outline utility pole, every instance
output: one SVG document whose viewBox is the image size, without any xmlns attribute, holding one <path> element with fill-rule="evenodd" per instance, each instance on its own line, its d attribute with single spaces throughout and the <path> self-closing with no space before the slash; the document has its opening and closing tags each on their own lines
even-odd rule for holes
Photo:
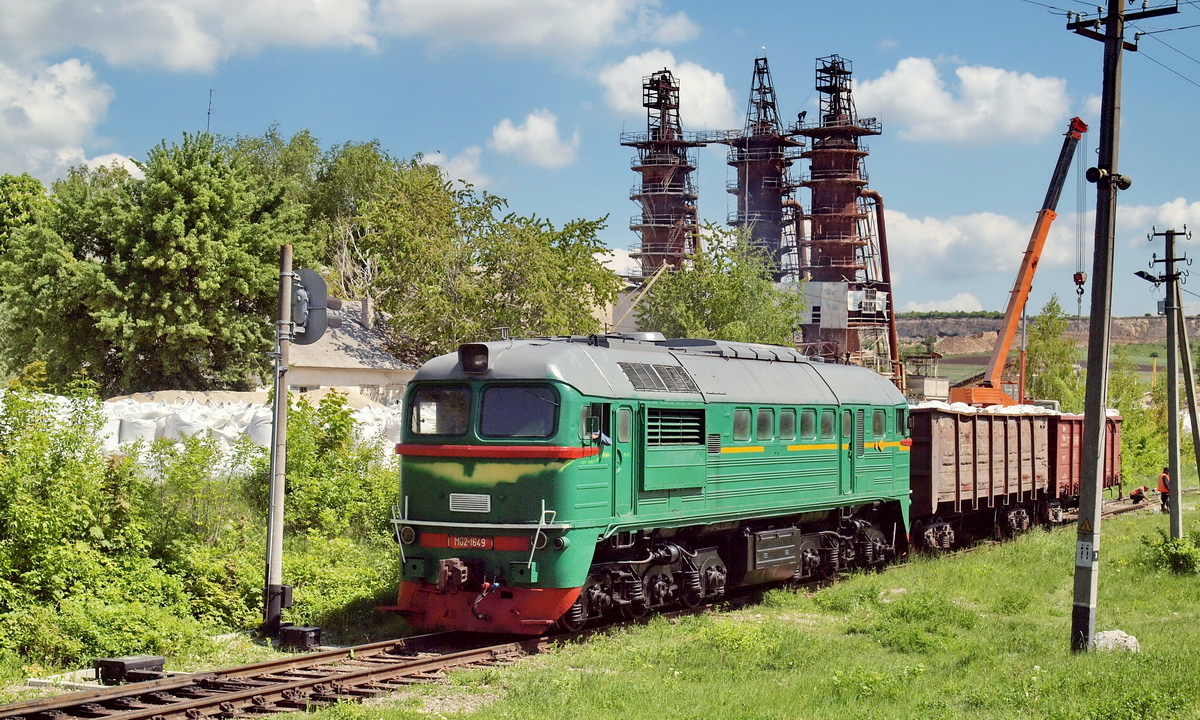
<svg viewBox="0 0 1200 720">
<path fill-rule="evenodd" d="M 1178 276 L 1175 270 L 1175 230 L 1171 229 L 1163 233 L 1152 233 L 1151 237 L 1166 236 L 1166 256 L 1163 260 L 1166 271 L 1167 294 L 1165 308 L 1167 319 L 1167 391 L 1169 448 L 1168 453 L 1169 481 L 1168 486 L 1171 499 L 1169 507 L 1171 538 L 1182 538 L 1179 487 L 1179 431 L 1178 360 L 1179 354 L 1177 328 L 1178 315 L 1177 286 Z"/>
<path fill-rule="evenodd" d="M 1122 53 L 1124 49 L 1136 50 L 1136 46 L 1124 43 L 1125 22 L 1178 12 L 1177 8 L 1159 8 L 1125 15 L 1123 0 L 1109 0 L 1107 16 L 1091 18 L 1069 12 L 1067 29 L 1104 42 L 1102 98 L 1098 165 L 1087 170 L 1087 179 L 1097 185 L 1096 221 L 1094 238 L 1093 279 L 1089 325 L 1088 359 L 1079 515 L 1075 564 L 1071 638 L 1071 650 L 1077 652 L 1090 650 L 1094 641 L 1098 590 L 1103 464 L 1109 366 L 1108 357 L 1112 286 L 1112 257 L 1115 235 L 1116 190 L 1129 188 L 1130 180 L 1118 173 Z M 1097 32 L 1102 25 L 1105 33 Z"/>
<path fill-rule="evenodd" d="M 1182 521 L 1180 495 L 1181 484 L 1179 460 L 1179 439 L 1178 360 L 1180 353 L 1184 354 L 1190 408 L 1192 412 L 1193 432 L 1195 434 L 1195 399 L 1191 376 L 1191 364 L 1178 287 L 1180 276 L 1176 269 L 1176 262 L 1182 258 L 1175 258 L 1175 243 L 1178 232 L 1173 228 L 1161 233 L 1153 230 L 1148 238 L 1165 237 L 1166 256 L 1161 259 L 1154 257 L 1152 264 L 1165 263 L 1165 274 L 1153 280 L 1167 283 L 1167 296 L 1165 302 L 1165 310 L 1167 317 L 1167 351 L 1168 355 L 1167 376 L 1168 425 L 1169 439 L 1169 476 L 1168 489 L 1173 500 L 1169 505 L 1171 538 L 1182 538 Z"/>
<path fill-rule="evenodd" d="M 1177 326 L 1180 350 L 1188 402 L 1193 445 L 1197 468 L 1200 468 L 1200 413 L 1198 409 L 1195 388 L 1195 377 L 1192 364 L 1190 345 L 1187 332 L 1186 317 L 1180 296 L 1179 283 L 1175 285 L 1176 299 L 1175 305 L 1178 313 L 1178 321 Z M 1176 481 L 1175 492 L 1182 493 L 1182 477 Z"/>
<path fill-rule="evenodd" d="M 1192 363 L 1191 347 L 1189 342 L 1186 321 L 1186 316 L 1181 298 L 1179 285 L 1182 283 L 1177 283 L 1175 287 L 1176 299 L 1175 306 L 1178 310 L 1178 321 L 1177 326 L 1186 391 L 1188 400 L 1190 421 L 1192 432 L 1193 447 L 1195 455 L 1196 467 L 1200 470 L 1200 410 L 1198 406 L 1195 386 L 1196 378 Z M 1183 233 L 1189 240 L 1191 235 L 1185 225 Z M 1182 477 L 1175 490 L 1182 492 Z M 1188 272 L 1184 271 L 1180 276 L 1186 276 Z M 1185 260 L 1189 266 L 1191 261 Z"/>
</svg>

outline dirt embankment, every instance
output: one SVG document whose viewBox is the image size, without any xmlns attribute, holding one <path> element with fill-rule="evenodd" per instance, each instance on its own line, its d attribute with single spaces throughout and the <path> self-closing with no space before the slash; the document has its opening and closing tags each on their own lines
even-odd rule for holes
<svg viewBox="0 0 1200 720">
<path fill-rule="evenodd" d="M 995 345 L 1002 319 L 964 317 L 958 318 L 916 319 L 900 318 L 897 324 L 901 345 L 911 345 L 923 343 L 927 338 L 936 338 L 936 351 L 945 355 L 988 353 Z M 1165 342 L 1166 334 L 1166 317 L 1139 317 L 1114 318 L 1110 327 L 1110 339 L 1113 344 L 1150 343 Z M 1084 344 L 1088 333 L 1088 318 L 1070 320 L 1067 335 Z M 1200 332 L 1200 319 L 1190 317 L 1187 321 L 1189 338 L 1196 338 Z"/>
</svg>

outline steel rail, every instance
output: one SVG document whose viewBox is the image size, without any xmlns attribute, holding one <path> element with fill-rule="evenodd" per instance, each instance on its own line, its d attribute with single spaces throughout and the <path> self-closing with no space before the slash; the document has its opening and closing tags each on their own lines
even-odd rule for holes
<svg viewBox="0 0 1200 720">
<path fill-rule="evenodd" d="M 552 641 L 540 638 L 474 647 L 417 658 L 418 653 L 438 653 L 438 646 L 459 645 L 473 640 L 460 633 L 439 633 L 398 640 L 390 640 L 189 675 L 181 675 L 0 706 L 0 720 L 67 720 L 75 718 L 190 720 L 219 715 L 274 712 L 327 703 L 342 699 L 359 699 L 415 682 L 426 682 L 437 677 L 437 671 L 447 667 L 493 662 L 520 652 L 536 652 Z"/>
</svg>

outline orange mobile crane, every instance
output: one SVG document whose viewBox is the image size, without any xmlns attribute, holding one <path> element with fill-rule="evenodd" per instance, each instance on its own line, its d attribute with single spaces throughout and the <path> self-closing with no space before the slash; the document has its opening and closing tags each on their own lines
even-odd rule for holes
<svg viewBox="0 0 1200 720">
<path fill-rule="evenodd" d="M 1002 388 L 1002 377 L 1015 334 L 1032 286 L 1033 277 L 1052 223 L 1057 216 L 1056 208 L 1077 143 L 1088 127 L 1079 117 L 1071 119 L 1045 199 L 1034 226 L 1024 258 L 1009 298 L 996 346 L 991 356 L 989 364 L 978 385 L 952 388 L 949 397 L 950 401 L 982 406 L 1019 404 L 1022 399 L 1010 397 Z"/>
</svg>

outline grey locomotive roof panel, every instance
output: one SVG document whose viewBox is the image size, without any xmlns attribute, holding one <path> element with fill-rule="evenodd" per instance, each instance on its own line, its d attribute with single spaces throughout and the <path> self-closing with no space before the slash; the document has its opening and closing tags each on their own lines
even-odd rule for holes
<svg viewBox="0 0 1200 720">
<path fill-rule="evenodd" d="M 457 352 L 430 360 L 413 378 L 414 382 L 439 379 L 559 380 L 573 386 L 584 394 L 602 397 L 627 397 L 649 400 L 682 400 L 718 402 L 777 403 L 795 401 L 816 404 L 853 403 L 899 404 L 906 400 L 887 379 L 865 368 L 812 362 L 788 347 L 704 340 L 672 340 L 653 342 L 611 336 L 592 339 L 579 337 L 488 342 L 489 370 L 484 373 L 465 373 L 459 365 Z"/>
</svg>

